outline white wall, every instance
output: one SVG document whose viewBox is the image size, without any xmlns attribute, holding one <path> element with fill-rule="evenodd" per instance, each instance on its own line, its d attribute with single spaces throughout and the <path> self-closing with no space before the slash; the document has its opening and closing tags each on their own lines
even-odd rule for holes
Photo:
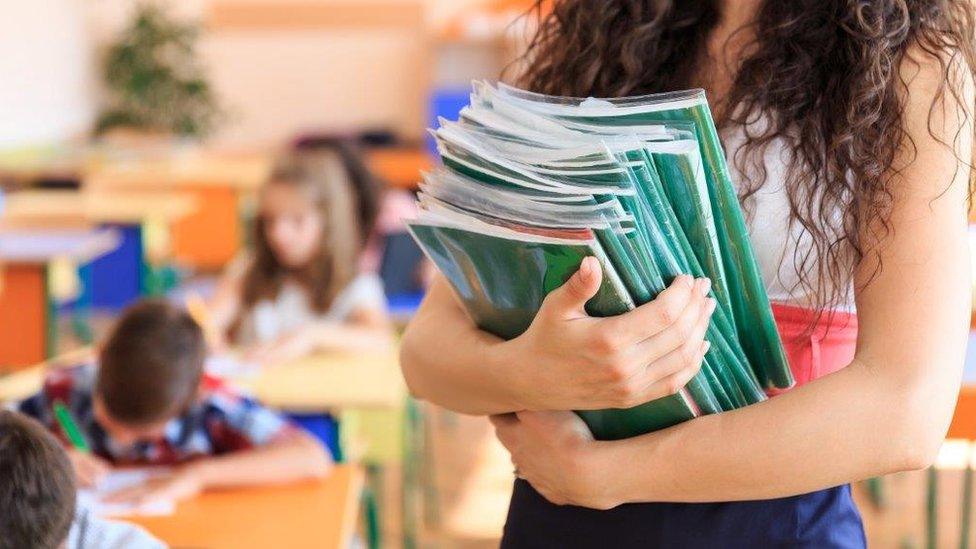
<svg viewBox="0 0 976 549">
<path fill-rule="evenodd" d="M 94 113 L 93 71 L 91 49 L 84 22 L 83 5 L 87 0 L 33 0 L 28 2 L 7 0 L 2 5 L 0 20 L 0 148 L 40 145 L 69 139 L 86 131 L 90 126 Z"/>
<path fill-rule="evenodd" d="M 432 71 L 430 60 L 413 34 L 374 30 L 243 30 L 205 31 L 200 44 L 201 58 L 230 117 L 215 139 L 218 144 L 246 147 L 273 145 L 306 130 L 341 130 L 363 126 L 389 126 L 406 134 L 419 134 L 424 122 L 427 90 L 416 85 L 418 71 Z M 106 43 L 126 25 L 136 0 L 5 0 L 0 18 L 0 138 L 0 147 L 64 140 L 89 128 L 96 109 L 99 82 L 97 61 Z M 451 19 L 457 12 L 487 0 L 425 0 L 427 24 L 433 29 Z M 198 20 L 205 17 L 211 0 L 175 0 L 168 3 L 176 16 Z M 334 0 L 301 0 L 326 3 Z"/>
</svg>

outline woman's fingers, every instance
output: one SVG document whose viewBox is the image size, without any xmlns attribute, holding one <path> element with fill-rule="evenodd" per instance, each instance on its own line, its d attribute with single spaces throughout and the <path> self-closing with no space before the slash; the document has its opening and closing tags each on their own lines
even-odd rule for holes
<svg viewBox="0 0 976 549">
<path fill-rule="evenodd" d="M 681 367 L 676 372 L 672 373 L 664 378 L 651 383 L 642 393 L 640 400 L 636 405 L 663 397 L 675 394 L 688 384 L 691 380 L 698 372 L 705 355 L 710 347 L 710 343 L 705 341 L 700 344 L 693 360 L 692 358 L 692 366 Z"/>
<path fill-rule="evenodd" d="M 681 318 L 670 327 L 656 335 L 643 341 L 636 346 L 635 352 L 643 364 L 650 366 L 660 359 L 676 350 L 685 347 L 685 352 L 694 351 L 703 340 L 716 306 L 716 301 L 712 298 L 701 298 L 683 314 Z"/>
<path fill-rule="evenodd" d="M 601 328 L 618 338 L 623 345 L 636 344 L 665 330 L 679 320 L 686 309 L 695 305 L 695 301 L 707 293 L 709 285 L 705 279 L 696 280 L 688 275 L 680 275 L 662 292 L 653 300 L 624 314 L 606 319 Z"/>
<path fill-rule="evenodd" d="M 704 356 L 711 344 L 704 339 L 716 301 L 708 298 L 694 317 L 692 326 L 684 332 L 684 339 L 671 349 L 661 348 L 660 342 L 647 341 L 643 343 L 647 348 L 641 349 L 646 361 L 643 369 L 621 387 L 619 405 L 628 406 L 637 405 L 669 394 L 673 394 L 687 383 L 699 370 Z"/>
<path fill-rule="evenodd" d="M 602 278 L 602 269 L 596 257 L 589 256 L 584 258 L 578 271 L 564 284 L 547 295 L 543 303 L 540 313 L 545 314 L 553 314 L 561 318 L 567 319 L 583 317 L 587 316 L 584 307 L 586 302 L 596 294 L 601 284 Z"/>
</svg>

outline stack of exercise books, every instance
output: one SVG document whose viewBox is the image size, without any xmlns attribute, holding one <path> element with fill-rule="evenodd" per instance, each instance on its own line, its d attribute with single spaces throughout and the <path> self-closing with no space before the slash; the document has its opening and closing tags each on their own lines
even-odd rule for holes
<svg viewBox="0 0 976 549">
<path fill-rule="evenodd" d="M 407 223 L 416 241 L 449 281 L 477 326 L 504 338 L 514 338 L 529 327 L 546 294 L 566 282 L 586 256 L 595 256 L 603 267 L 603 285 L 585 307 L 592 316 L 617 315 L 650 301 L 681 273 L 710 278 L 717 305 L 705 338 L 712 343 L 700 371 L 679 393 L 627 409 L 578 411 L 598 439 L 626 438 L 666 427 L 700 416 L 735 409 L 764 400 L 768 389 L 787 388 L 793 383 L 716 129 L 702 89 L 615 99 L 554 97 L 485 82 L 475 82 L 469 105 L 462 110 L 457 121 L 441 120 L 433 133 L 443 165 L 424 175 L 420 188 L 418 217 Z"/>
</svg>

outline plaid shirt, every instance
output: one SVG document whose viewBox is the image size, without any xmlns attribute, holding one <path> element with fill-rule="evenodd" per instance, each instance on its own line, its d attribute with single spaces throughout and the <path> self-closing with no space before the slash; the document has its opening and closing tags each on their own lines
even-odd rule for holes
<svg viewBox="0 0 976 549">
<path fill-rule="evenodd" d="M 96 370 L 94 365 L 87 364 L 53 371 L 46 378 L 42 390 L 19 404 L 19 410 L 39 420 L 67 444 L 67 438 L 61 430 L 53 412 L 53 404 L 58 401 L 65 403 L 88 441 L 94 453 L 116 464 L 173 465 L 204 456 L 218 455 L 263 445 L 294 426 L 282 416 L 264 407 L 255 401 L 234 391 L 219 379 L 204 375 L 202 396 L 181 415 L 172 419 L 167 423 L 163 437 L 157 440 L 140 441 L 131 446 L 122 446 L 114 441 L 94 418 L 92 393 Z"/>
</svg>

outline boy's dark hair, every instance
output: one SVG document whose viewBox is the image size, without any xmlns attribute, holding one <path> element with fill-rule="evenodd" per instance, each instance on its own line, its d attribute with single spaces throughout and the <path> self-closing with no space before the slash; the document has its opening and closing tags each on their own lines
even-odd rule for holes
<svg viewBox="0 0 976 549">
<path fill-rule="evenodd" d="M 0 410 L 0 497 L 0 549 L 20 549 L 28 547 L 38 549 L 56 549 L 66 540 L 74 516 L 76 501 L 75 477 L 67 455 L 57 440 L 40 424 L 31 418 L 15 412 Z"/>
<path fill-rule="evenodd" d="M 183 411 L 196 396 L 202 375 L 206 349 L 202 330 L 186 311 L 161 300 L 146 300 L 133 305 L 124 312 L 101 350 L 95 392 L 113 419 L 129 425 L 144 425 L 165 420 Z"/>
</svg>

